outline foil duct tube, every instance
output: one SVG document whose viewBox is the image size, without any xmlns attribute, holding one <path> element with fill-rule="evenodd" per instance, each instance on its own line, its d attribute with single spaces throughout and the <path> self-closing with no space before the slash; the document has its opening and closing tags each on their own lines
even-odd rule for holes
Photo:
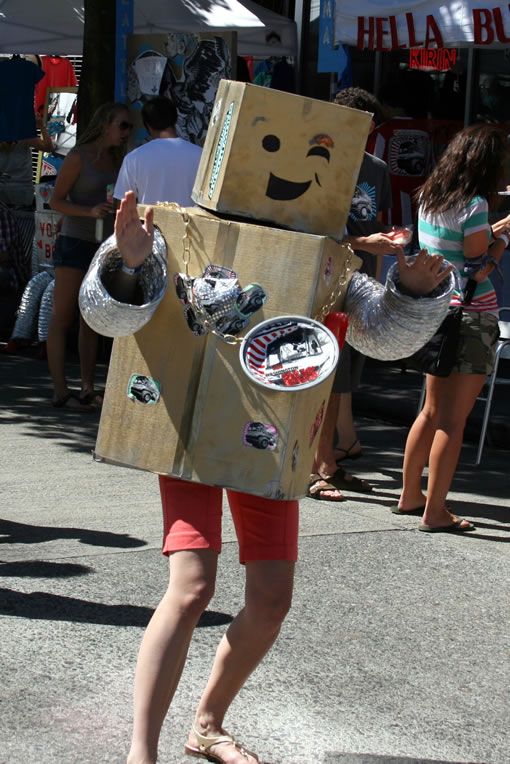
<svg viewBox="0 0 510 764">
<path fill-rule="evenodd" d="M 43 342 L 47 340 L 49 327 L 50 323 L 53 303 L 53 296 L 55 284 L 55 280 L 53 278 L 46 288 L 42 296 L 39 313 L 38 328 L 38 338 L 39 342 Z"/>
<path fill-rule="evenodd" d="M 452 273 L 429 296 L 417 298 L 405 295 L 399 290 L 398 267 L 396 263 L 389 270 L 385 286 L 364 274 L 354 273 L 342 309 L 350 316 L 346 340 L 363 354 L 382 360 L 395 360 L 408 356 L 424 345 L 434 333 L 447 313 L 455 283 L 455 277 Z M 141 306 L 116 301 L 107 291 L 102 279 L 120 268 L 121 260 L 114 235 L 104 242 L 96 254 L 80 290 L 80 308 L 85 321 L 98 333 L 109 337 L 127 336 L 139 330 L 149 321 L 160 302 L 168 285 L 165 242 L 160 232 L 155 228 L 155 239 L 152 253 L 145 262 L 139 276 L 144 301 Z M 443 269 L 449 265 L 445 260 Z"/>
<path fill-rule="evenodd" d="M 32 247 L 31 264 L 31 272 L 33 278 L 35 276 L 39 273 L 40 269 L 38 248 L 35 239 L 34 239 Z"/>
<path fill-rule="evenodd" d="M 355 273 L 352 277 L 343 307 L 349 318 L 346 340 L 350 345 L 363 354 L 375 359 L 386 361 L 396 360 L 407 357 L 422 347 L 434 334 L 446 315 L 456 284 L 455 270 L 429 295 L 421 297 L 414 297 L 403 294 L 399 289 L 400 282 L 397 262 L 389 268 L 385 286 L 365 274 Z M 445 260 L 443 270 L 450 265 Z"/>
<path fill-rule="evenodd" d="M 138 284 L 144 297 L 141 305 L 135 305 L 119 302 L 112 298 L 104 285 L 114 272 L 120 269 L 122 262 L 116 243 L 115 235 L 110 236 L 99 248 L 91 263 L 89 270 L 80 288 L 79 305 L 83 318 L 91 328 L 99 334 L 110 337 L 128 336 L 140 330 L 151 318 L 164 295 L 168 285 L 168 278 L 166 256 L 166 246 L 162 235 L 156 227 L 152 252 L 144 262 L 138 277 Z"/>
<path fill-rule="evenodd" d="M 17 315 L 12 335 L 12 339 L 23 339 L 30 340 L 35 336 L 38 319 L 40 304 L 43 294 L 48 285 L 54 278 L 53 274 L 46 271 L 43 271 L 32 278 L 28 283 L 23 293 Z"/>
</svg>

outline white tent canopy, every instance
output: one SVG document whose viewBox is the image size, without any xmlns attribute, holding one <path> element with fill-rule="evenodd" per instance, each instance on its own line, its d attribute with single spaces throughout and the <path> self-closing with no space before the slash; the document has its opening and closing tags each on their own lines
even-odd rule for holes
<svg viewBox="0 0 510 764">
<path fill-rule="evenodd" d="M 134 0 L 134 34 L 181 32 L 237 31 L 238 54 L 265 57 L 273 55 L 297 56 L 297 29 L 294 21 L 259 6 L 249 0 Z M 0 53 L 18 53 L 68 55 L 80 55 L 82 51 L 84 19 L 83 3 L 75 0 L 0 0 Z"/>
<path fill-rule="evenodd" d="M 508 47 L 510 36 L 510 5 L 500 5 L 474 0 L 446 0 L 440 3 L 435 0 L 336 0 L 335 17 L 335 42 L 341 42 L 363 48 L 384 50 L 415 47 L 436 47 L 440 48 L 459 47 Z"/>
</svg>

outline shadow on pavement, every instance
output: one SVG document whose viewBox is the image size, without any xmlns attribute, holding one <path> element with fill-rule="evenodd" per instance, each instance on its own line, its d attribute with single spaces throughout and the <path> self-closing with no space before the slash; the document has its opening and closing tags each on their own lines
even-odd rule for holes
<svg viewBox="0 0 510 764">
<path fill-rule="evenodd" d="M 148 544 L 145 540 L 135 538 L 125 534 L 118 534 L 106 531 L 100 531 L 76 528 L 28 525 L 0 518 L 0 535 L 5 537 L 0 539 L 0 543 L 34 544 L 59 539 L 76 539 L 81 543 L 88 544 L 94 546 L 125 548 L 141 547 Z"/>
<path fill-rule="evenodd" d="M 88 566 L 72 563 L 62 563 L 34 560 L 28 560 L 3 563 L 0 561 L 0 576 L 9 577 L 52 578 L 63 578 L 86 575 L 94 572 L 94 569 Z"/>
<path fill-rule="evenodd" d="M 118 626 L 136 626 L 145 627 L 154 613 L 154 608 L 126 604 L 108 605 L 98 602 L 94 602 L 43 592 L 24 593 L 5 588 L 0 588 L 0 614 L 10 616 L 25 618 L 100 624 Z M 201 617 L 197 626 L 203 628 L 218 626 L 230 623 L 233 619 L 231 615 L 213 611 L 206 611 Z"/>
<path fill-rule="evenodd" d="M 4 425 L 15 424 L 24 426 L 26 435 L 37 438 L 59 440 L 65 448 L 78 452 L 91 450 L 94 446 L 99 420 L 100 411 L 84 412 L 63 408 L 57 409 L 51 405 L 52 393 L 52 386 L 46 362 L 20 355 L 12 356 L 0 354 L 0 373 L 2 378 L 0 423 Z M 78 363 L 69 363 L 66 368 L 70 388 L 78 391 L 80 387 L 80 377 Z M 103 388 L 107 369 L 102 365 L 98 367 L 98 388 Z"/>
</svg>

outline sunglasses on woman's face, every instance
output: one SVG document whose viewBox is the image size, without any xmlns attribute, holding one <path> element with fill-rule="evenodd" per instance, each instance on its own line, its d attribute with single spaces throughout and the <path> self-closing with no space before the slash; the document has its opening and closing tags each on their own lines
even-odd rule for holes
<svg viewBox="0 0 510 764">
<path fill-rule="evenodd" d="M 124 130 L 122 131 L 129 130 L 129 131 L 133 128 L 133 124 L 127 121 L 121 121 L 119 124 L 119 126 L 120 130 Z"/>
</svg>

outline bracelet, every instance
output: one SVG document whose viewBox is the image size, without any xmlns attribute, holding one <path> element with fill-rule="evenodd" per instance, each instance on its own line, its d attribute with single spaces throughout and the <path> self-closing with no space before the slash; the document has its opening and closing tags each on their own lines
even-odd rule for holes
<svg viewBox="0 0 510 764">
<path fill-rule="evenodd" d="M 500 233 L 496 238 L 496 241 L 501 240 L 503 240 L 505 244 L 505 249 L 508 247 L 509 243 L 509 238 L 507 234 Z"/>
<path fill-rule="evenodd" d="M 141 271 L 143 264 L 141 264 L 135 267 L 130 267 L 128 266 L 122 261 L 120 270 L 125 273 L 131 276 L 138 274 Z"/>
</svg>

